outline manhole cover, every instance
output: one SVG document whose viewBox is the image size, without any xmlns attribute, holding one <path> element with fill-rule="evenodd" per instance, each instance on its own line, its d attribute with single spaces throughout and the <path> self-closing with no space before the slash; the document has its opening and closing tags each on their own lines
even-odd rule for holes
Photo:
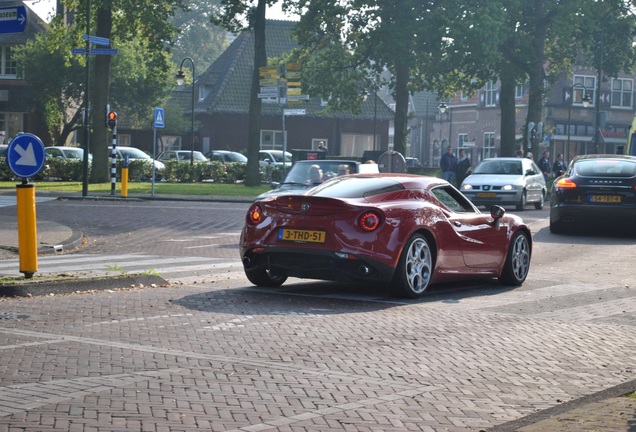
<svg viewBox="0 0 636 432">
<path fill-rule="evenodd" d="M 4 312 L 0 311 L 0 320 L 20 320 L 27 319 L 29 315 L 23 314 L 17 314 L 13 312 Z"/>
</svg>

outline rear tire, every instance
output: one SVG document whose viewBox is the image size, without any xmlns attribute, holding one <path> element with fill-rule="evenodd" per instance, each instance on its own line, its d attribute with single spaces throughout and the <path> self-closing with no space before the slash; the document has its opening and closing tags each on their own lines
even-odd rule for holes
<svg viewBox="0 0 636 432">
<path fill-rule="evenodd" d="M 422 234 L 416 233 L 408 241 L 402 253 L 391 285 L 393 294 L 398 297 L 409 298 L 417 298 L 422 296 L 428 287 L 432 278 L 433 268 L 433 259 L 431 249 L 427 240 Z"/>
<path fill-rule="evenodd" d="M 545 197 L 543 191 L 541 193 L 540 201 L 534 204 L 536 210 L 540 210 L 543 209 L 545 202 Z"/>
<path fill-rule="evenodd" d="M 530 242 L 527 232 L 519 231 L 514 236 L 510 244 L 503 270 L 499 278 L 500 282 L 506 285 L 519 286 L 525 281 L 529 271 L 531 255 Z"/>
<path fill-rule="evenodd" d="M 244 269 L 246 276 L 251 283 L 257 286 L 263 287 L 267 287 L 272 288 L 280 286 L 287 280 L 287 276 L 280 276 L 272 274 L 271 270 L 267 269 L 264 267 L 260 267 L 256 269 Z"/>
</svg>

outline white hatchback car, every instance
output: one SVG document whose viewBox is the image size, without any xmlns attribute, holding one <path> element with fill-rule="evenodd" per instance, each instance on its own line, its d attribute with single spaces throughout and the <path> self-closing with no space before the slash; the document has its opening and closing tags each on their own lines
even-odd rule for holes
<svg viewBox="0 0 636 432">
<path fill-rule="evenodd" d="M 534 161 L 527 158 L 502 157 L 485 159 L 479 163 L 468 177 L 462 183 L 460 187 L 461 192 L 469 198 L 476 206 L 509 205 L 514 205 L 517 211 L 523 210 L 526 204 L 533 203 L 536 210 L 543 209 L 547 193 L 547 187 L 541 171 Z"/>
</svg>

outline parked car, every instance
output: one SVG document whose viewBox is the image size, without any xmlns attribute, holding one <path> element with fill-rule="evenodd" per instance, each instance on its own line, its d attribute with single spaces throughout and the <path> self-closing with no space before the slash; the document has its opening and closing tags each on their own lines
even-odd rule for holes
<svg viewBox="0 0 636 432">
<path fill-rule="evenodd" d="M 261 169 L 265 169 L 268 166 L 282 166 L 284 162 L 286 167 L 291 167 L 292 163 L 292 154 L 288 152 L 284 152 L 280 150 L 259 150 L 259 164 Z"/>
<path fill-rule="evenodd" d="M 462 183 L 460 189 L 476 206 L 507 205 L 514 205 L 517 211 L 523 210 L 527 204 L 534 204 L 535 209 L 542 210 L 547 194 L 547 188 L 544 177 L 535 162 L 528 158 L 502 157 L 485 159 L 479 163 L 468 177 Z"/>
<path fill-rule="evenodd" d="M 212 150 L 204 155 L 211 161 L 217 161 L 222 163 L 222 164 L 235 162 L 238 163 L 247 164 L 247 160 L 248 160 L 246 156 L 238 152 L 229 151 L 225 150 Z"/>
<path fill-rule="evenodd" d="M 257 200 L 248 210 L 240 241 L 240 252 L 246 276 L 254 285 L 266 287 L 280 286 L 290 277 L 337 281 L 387 284 L 393 295 L 410 298 L 421 297 L 429 286 L 436 283 L 479 278 L 497 278 L 506 285 L 522 285 L 528 273 L 531 259 L 532 239 L 529 229 L 517 215 L 506 215 L 504 207 L 492 206 L 490 213 L 482 213 L 452 185 L 439 178 L 407 174 L 359 174 L 331 178 L 305 194 L 284 195 Z"/>
<path fill-rule="evenodd" d="M 357 161 L 353 160 L 303 160 L 295 163 L 287 174 L 283 182 L 279 183 L 273 182 L 273 189 L 258 196 L 257 199 L 291 193 L 303 193 L 320 183 L 326 180 L 339 175 L 359 173 L 361 164 Z M 312 170 L 319 171 L 319 176 L 313 181 L 310 176 Z M 374 172 L 378 172 L 376 164 Z M 339 172 L 342 168 L 346 171 Z M 370 166 L 365 166 L 365 168 L 370 168 Z"/>
<path fill-rule="evenodd" d="M 209 159 L 204 156 L 200 151 L 180 150 L 168 150 L 161 153 L 157 158 L 157 160 L 165 164 L 165 162 L 172 160 L 185 161 L 189 162 L 189 161 L 209 163 Z"/>
<path fill-rule="evenodd" d="M 45 148 L 45 152 L 46 158 L 72 159 L 73 160 L 83 160 L 84 156 L 84 149 L 79 147 L 65 146 L 50 146 Z M 92 161 L 93 156 L 89 152 L 89 161 Z"/>
<path fill-rule="evenodd" d="M 138 160 L 146 160 L 153 164 L 154 161 L 155 170 L 159 172 L 163 171 L 165 169 L 165 165 L 161 161 L 157 160 L 153 160 L 150 156 L 141 150 L 137 148 L 133 147 L 121 146 L 117 145 L 116 148 L 117 159 L 126 159 L 126 156 L 129 161 Z M 112 145 L 108 149 L 109 159 L 112 151 Z"/>
<path fill-rule="evenodd" d="M 573 158 L 565 174 L 554 181 L 550 203 L 550 232 L 560 233 L 583 227 L 616 227 L 633 232 L 636 228 L 636 157 L 625 155 L 584 155 Z"/>
<path fill-rule="evenodd" d="M 405 159 L 407 168 L 422 168 L 423 166 L 417 157 L 406 157 Z"/>
</svg>

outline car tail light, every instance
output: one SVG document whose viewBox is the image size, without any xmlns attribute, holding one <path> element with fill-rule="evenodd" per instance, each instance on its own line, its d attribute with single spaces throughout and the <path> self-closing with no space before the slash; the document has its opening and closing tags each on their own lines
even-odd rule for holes
<svg viewBox="0 0 636 432">
<path fill-rule="evenodd" d="M 248 213 L 248 216 L 249 222 L 253 223 L 251 224 L 256 224 L 260 223 L 263 219 L 263 215 L 261 207 L 258 205 L 254 205 L 249 209 Z"/>
<path fill-rule="evenodd" d="M 568 178 L 563 178 L 557 181 L 556 187 L 560 189 L 570 189 L 577 188 L 577 184 L 575 182 Z"/>
<path fill-rule="evenodd" d="M 379 227 L 380 223 L 380 219 L 379 215 L 374 212 L 367 212 L 362 215 L 359 220 L 359 226 L 365 231 L 369 232 L 373 231 Z"/>
</svg>

